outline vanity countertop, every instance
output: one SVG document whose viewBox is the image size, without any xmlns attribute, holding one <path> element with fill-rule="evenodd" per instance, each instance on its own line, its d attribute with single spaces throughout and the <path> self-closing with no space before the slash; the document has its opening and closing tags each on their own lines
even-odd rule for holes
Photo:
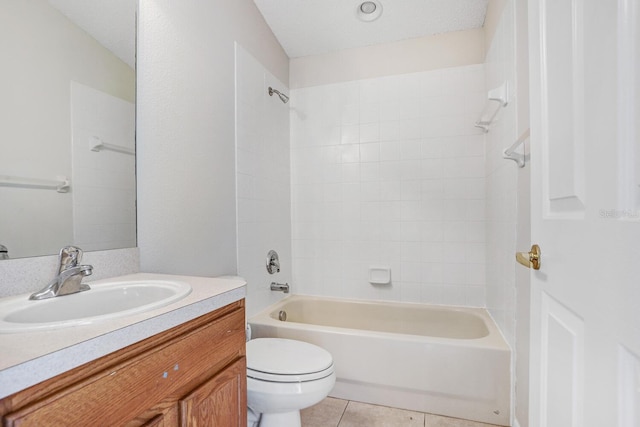
<svg viewBox="0 0 640 427">
<path fill-rule="evenodd" d="M 89 285 L 120 280 L 170 280 L 186 282 L 192 287 L 191 293 L 181 300 L 163 307 L 126 317 L 97 322 L 93 324 L 43 331 L 23 333 L 0 334 L 0 399 L 108 354 L 208 313 L 245 297 L 245 282 L 242 278 L 234 277 L 211 278 L 142 273 L 138 273 L 97 281 L 87 281 Z"/>
</svg>

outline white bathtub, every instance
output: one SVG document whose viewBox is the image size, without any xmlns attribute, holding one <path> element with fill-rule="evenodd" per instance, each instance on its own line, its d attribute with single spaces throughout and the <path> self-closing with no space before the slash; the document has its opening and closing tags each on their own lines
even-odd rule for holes
<svg viewBox="0 0 640 427">
<path fill-rule="evenodd" d="M 327 349 L 333 355 L 337 379 L 336 386 L 330 395 L 334 397 L 401 408 L 502 425 L 510 425 L 510 349 L 485 309 L 436 306 L 417 304 L 360 301 L 293 295 L 269 307 L 249 320 L 253 337 L 277 337 L 295 339 L 312 343 Z M 279 311 L 286 311 L 287 321 L 279 321 Z"/>
</svg>

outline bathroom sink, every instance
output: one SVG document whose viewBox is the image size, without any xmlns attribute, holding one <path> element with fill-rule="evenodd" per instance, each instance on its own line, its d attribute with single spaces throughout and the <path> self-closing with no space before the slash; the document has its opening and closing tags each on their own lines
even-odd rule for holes
<svg viewBox="0 0 640 427">
<path fill-rule="evenodd" d="M 36 301 L 28 299 L 29 295 L 0 299 L 0 333 L 6 333 L 42 330 L 89 324 L 110 319 L 119 318 L 155 309 L 175 302 L 187 296 L 191 291 L 191 286 L 183 282 L 154 280 L 112 282 L 97 284 L 90 284 L 91 289 L 83 292 Z"/>
</svg>

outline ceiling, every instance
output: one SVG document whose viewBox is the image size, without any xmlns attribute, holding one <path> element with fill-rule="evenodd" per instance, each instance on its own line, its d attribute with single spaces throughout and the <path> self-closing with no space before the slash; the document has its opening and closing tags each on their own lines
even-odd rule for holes
<svg viewBox="0 0 640 427">
<path fill-rule="evenodd" d="M 290 58 L 321 54 L 346 49 L 396 41 L 447 32 L 479 28 L 483 26 L 489 0 L 377 0 L 382 6 L 383 13 L 377 20 L 370 22 L 362 22 L 356 15 L 362 0 L 253 0 L 278 40 Z"/>
<path fill-rule="evenodd" d="M 137 0 L 49 0 L 50 4 L 61 12 L 77 25 L 91 35 L 101 44 L 112 52 L 131 67 L 135 69 L 135 45 Z"/>
</svg>

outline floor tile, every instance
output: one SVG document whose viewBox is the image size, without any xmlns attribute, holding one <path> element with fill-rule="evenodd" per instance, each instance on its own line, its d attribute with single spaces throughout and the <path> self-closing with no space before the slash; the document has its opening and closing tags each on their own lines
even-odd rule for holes
<svg viewBox="0 0 640 427">
<path fill-rule="evenodd" d="M 350 401 L 347 406 L 339 426 L 344 427 L 423 427 L 425 417 L 424 413 L 416 412 L 405 410 Z"/>
<path fill-rule="evenodd" d="M 316 405 L 302 410 L 301 415 L 302 427 L 337 427 L 348 403 L 348 401 L 329 397 Z"/>
<path fill-rule="evenodd" d="M 472 421 L 429 414 L 425 414 L 425 427 L 496 427 L 495 425 Z"/>
</svg>

